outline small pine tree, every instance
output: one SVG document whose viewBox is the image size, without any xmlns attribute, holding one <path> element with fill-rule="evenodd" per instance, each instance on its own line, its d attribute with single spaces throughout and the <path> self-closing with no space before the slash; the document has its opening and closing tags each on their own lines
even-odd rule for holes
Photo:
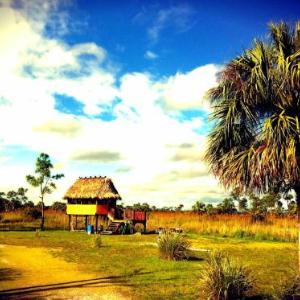
<svg viewBox="0 0 300 300">
<path fill-rule="evenodd" d="M 46 194 L 50 194 L 56 187 L 56 186 L 54 182 L 55 181 L 65 176 L 62 174 L 57 174 L 53 175 L 51 174 L 51 170 L 53 167 L 48 154 L 42 153 L 41 153 L 37 159 L 36 162 L 36 168 L 35 172 L 37 175 L 35 176 L 31 175 L 27 175 L 26 178 L 27 182 L 34 187 L 40 187 L 41 211 L 42 215 L 40 229 L 44 231 L 44 198 Z"/>
</svg>

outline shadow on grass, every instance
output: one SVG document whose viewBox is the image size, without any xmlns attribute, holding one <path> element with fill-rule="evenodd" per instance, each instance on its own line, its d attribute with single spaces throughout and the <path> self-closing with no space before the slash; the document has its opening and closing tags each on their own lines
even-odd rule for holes
<svg viewBox="0 0 300 300">
<path fill-rule="evenodd" d="M 10 268 L 0 268 L 0 281 L 3 281 L 14 280 L 20 277 L 21 276 L 21 272 L 16 269 Z"/>
<path fill-rule="evenodd" d="M 187 260 L 188 261 L 202 261 L 205 259 L 198 256 L 192 255 L 188 257 Z"/>
<path fill-rule="evenodd" d="M 64 282 L 52 284 L 30 286 L 19 288 L 3 290 L 0 291 L 0 299 L 18 299 L 27 300 L 31 299 L 36 300 L 43 299 L 47 299 L 47 295 L 41 295 L 38 293 L 43 293 L 49 291 L 77 288 L 89 287 L 90 288 L 94 287 L 97 288 L 105 287 L 113 285 L 116 286 L 125 286 L 129 287 L 131 286 L 128 282 L 127 278 L 130 276 L 136 276 L 148 274 L 153 272 L 139 272 L 134 274 L 129 274 L 122 276 L 115 276 L 101 277 L 89 279 Z"/>
<path fill-rule="evenodd" d="M 258 295 L 250 296 L 244 299 L 247 300 L 270 300 L 275 299 L 270 295 L 264 294 L 262 295 Z"/>
</svg>

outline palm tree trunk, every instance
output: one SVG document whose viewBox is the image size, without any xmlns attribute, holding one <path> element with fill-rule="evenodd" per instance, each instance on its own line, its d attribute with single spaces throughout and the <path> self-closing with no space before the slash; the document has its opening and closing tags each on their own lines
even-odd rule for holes
<svg viewBox="0 0 300 300">
<path fill-rule="evenodd" d="M 298 275 L 300 275 L 300 186 L 294 188 L 296 201 L 297 205 L 297 212 L 298 230 Z"/>
</svg>

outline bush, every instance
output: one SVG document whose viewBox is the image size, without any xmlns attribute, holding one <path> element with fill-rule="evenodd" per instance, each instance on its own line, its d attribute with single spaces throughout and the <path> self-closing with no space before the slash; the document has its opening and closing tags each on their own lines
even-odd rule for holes
<svg viewBox="0 0 300 300">
<path fill-rule="evenodd" d="M 250 274 L 248 270 L 234 262 L 226 255 L 221 252 L 211 252 L 208 263 L 202 274 L 201 278 L 201 282 L 203 287 L 203 291 L 205 299 L 212 300 L 232 300 L 243 299 L 252 288 L 252 279 L 250 278 Z"/>
<path fill-rule="evenodd" d="M 293 300 L 295 295 L 300 295 L 300 277 L 298 276 L 294 278 L 289 280 L 288 280 L 282 284 L 282 286 L 277 290 L 276 290 L 274 294 L 275 294 L 274 298 L 277 300 Z"/>
<path fill-rule="evenodd" d="M 30 218 L 31 219 L 37 220 L 37 219 L 41 218 L 42 215 L 40 210 L 36 208 L 29 208 L 31 209 L 27 209 L 25 212 L 25 216 Z"/>
<path fill-rule="evenodd" d="M 40 233 L 40 229 L 36 229 L 35 234 L 35 235 L 36 238 L 40 238 L 41 237 Z"/>
<path fill-rule="evenodd" d="M 188 257 L 188 253 L 190 245 L 190 244 L 182 234 L 167 232 L 159 234 L 158 241 L 157 240 L 158 247 L 161 257 L 171 260 L 178 260 L 187 259 Z"/>
<path fill-rule="evenodd" d="M 144 233 L 144 225 L 142 224 L 137 223 L 134 227 L 134 230 L 135 232 Z"/>
<path fill-rule="evenodd" d="M 92 240 L 92 247 L 95 248 L 100 248 L 102 245 L 102 240 L 100 235 L 94 234 Z"/>
</svg>

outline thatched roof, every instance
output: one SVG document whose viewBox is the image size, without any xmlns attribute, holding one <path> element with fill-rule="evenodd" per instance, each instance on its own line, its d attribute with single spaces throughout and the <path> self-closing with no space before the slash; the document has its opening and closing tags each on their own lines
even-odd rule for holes
<svg viewBox="0 0 300 300">
<path fill-rule="evenodd" d="M 106 177 L 100 177 L 89 177 L 81 178 L 77 179 L 75 183 L 69 188 L 64 197 L 64 199 L 113 199 L 117 200 L 121 199 L 121 198 L 116 189 L 111 179 Z"/>
</svg>

